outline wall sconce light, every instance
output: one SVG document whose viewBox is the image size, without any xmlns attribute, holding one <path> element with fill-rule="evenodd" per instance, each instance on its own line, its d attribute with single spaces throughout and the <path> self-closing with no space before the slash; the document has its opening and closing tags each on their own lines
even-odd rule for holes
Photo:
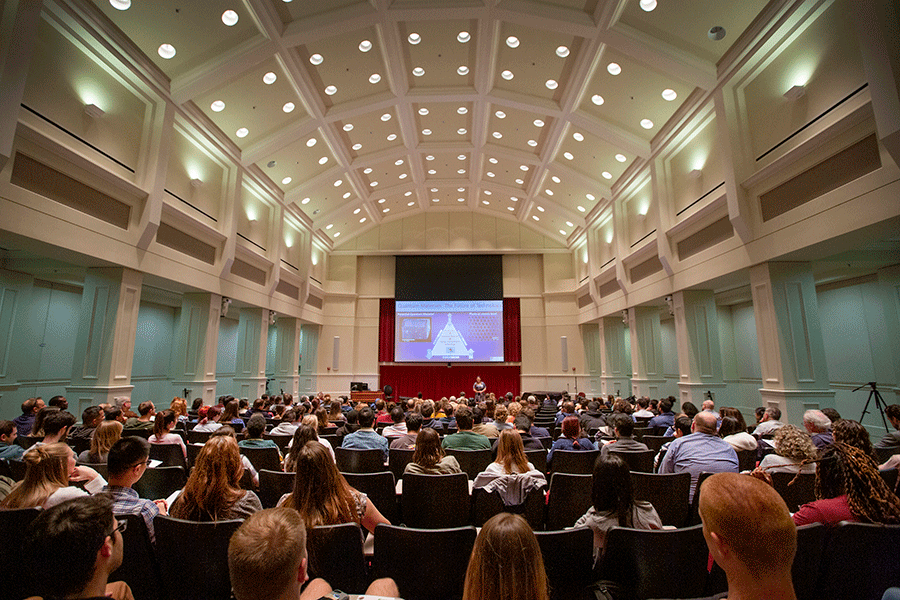
<svg viewBox="0 0 900 600">
<path fill-rule="evenodd" d="M 84 113 L 90 117 L 94 119 L 99 119 L 105 115 L 105 111 L 93 104 L 86 104 L 84 108 Z"/>
<path fill-rule="evenodd" d="M 805 95 L 805 86 L 801 85 L 795 85 L 788 90 L 788 91 L 784 93 L 784 97 L 790 101 L 795 101 Z"/>
<path fill-rule="evenodd" d="M 691 179 L 699 179 L 702 175 L 702 170 L 700 169 L 693 169 L 688 173 L 688 177 Z"/>
<path fill-rule="evenodd" d="M 198 178 L 194 178 L 190 180 L 190 183 L 193 188 L 198 189 L 202 187 L 203 185 L 203 181 Z"/>
</svg>

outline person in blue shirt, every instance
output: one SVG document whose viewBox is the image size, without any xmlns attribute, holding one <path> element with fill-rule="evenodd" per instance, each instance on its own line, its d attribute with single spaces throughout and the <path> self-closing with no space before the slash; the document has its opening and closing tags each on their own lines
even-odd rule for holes
<svg viewBox="0 0 900 600">
<path fill-rule="evenodd" d="M 374 431 L 373 426 L 375 421 L 375 417 L 374 413 L 370 407 L 366 406 L 359 411 L 358 420 L 360 428 L 356 431 L 345 436 L 340 447 L 354 449 L 381 449 L 383 453 L 383 459 L 387 463 L 389 443 L 387 439 Z"/>
<path fill-rule="evenodd" d="M 25 450 L 14 442 L 18 434 L 16 424 L 12 421 L 4 420 L 0 422 L 0 459 L 9 460 L 21 460 Z"/>
<path fill-rule="evenodd" d="M 587 451 L 596 449 L 594 443 L 584 436 L 577 416 L 573 415 L 564 419 L 562 423 L 562 434 L 552 445 L 547 460 L 548 468 L 550 468 L 555 450 L 562 450 Z"/>
<path fill-rule="evenodd" d="M 659 401 L 660 414 L 652 418 L 648 423 L 648 427 L 673 427 L 675 415 L 672 411 L 673 403 L 671 398 L 664 398 Z"/>
</svg>

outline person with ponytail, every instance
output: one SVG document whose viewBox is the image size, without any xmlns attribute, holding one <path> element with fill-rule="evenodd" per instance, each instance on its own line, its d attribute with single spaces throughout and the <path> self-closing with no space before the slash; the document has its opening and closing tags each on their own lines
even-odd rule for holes
<svg viewBox="0 0 900 600">
<path fill-rule="evenodd" d="M 573 415 L 564 418 L 562 422 L 561 435 L 558 439 L 554 441 L 549 452 L 547 461 L 548 469 L 551 465 L 555 450 L 570 450 L 581 451 L 596 450 L 595 445 L 587 438 L 583 434 L 578 417 Z"/>
<path fill-rule="evenodd" d="M 156 415 L 154 423 L 154 433 L 150 436 L 149 441 L 152 444 L 165 445 L 180 445 L 184 457 L 187 458 L 186 446 L 181 436 L 177 434 L 171 433 L 177 422 L 177 415 L 172 409 L 166 409 Z"/>
<path fill-rule="evenodd" d="M 26 465 L 26 471 L 24 479 L 15 485 L 8 496 L 0 504 L 0 509 L 10 509 L 34 507 L 49 508 L 68 500 L 100 492 L 107 483 L 97 471 L 85 465 L 76 465 L 74 453 L 70 447 L 64 443 L 54 443 L 34 447 L 24 453 L 23 458 Z M 87 491 L 71 485 L 70 482 L 85 482 L 84 486 Z"/>
</svg>

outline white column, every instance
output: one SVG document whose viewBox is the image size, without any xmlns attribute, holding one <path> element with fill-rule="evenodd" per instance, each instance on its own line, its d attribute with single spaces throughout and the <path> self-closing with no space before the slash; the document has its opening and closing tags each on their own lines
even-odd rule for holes
<svg viewBox="0 0 900 600">
<path fill-rule="evenodd" d="M 238 335 L 236 367 L 234 381 L 236 386 L 240 386 L 239 397 L 253 400 L 265 392 L 266 374 L 265 375 L 267 347 L 268 321 L 269 310 L 261 308 L 243 308 L 240 313 Z"/>
<path fill-rule="evenodd" d="M 631 342 L 632 370 L 632 393 L 636 396 L 647 396 L 653 398 L 660 398 L 659 386 L 664 383 L 661 343 L 659 308 L 654 306 L 650 307 L 638 306 L 629 309 L 628 314 Z"/>
<path fill-rule="evenodd" d="M 699 407 L 705 398 L 707 392 L 711 392 L 714 400 L 716 392 L 724 388 L 722 363 L 718 327 L 718 315 L 713 291 L 705 290 L 690 290 L 675 292 L 672 297 L 672 306 L 674 315 L 679 375 L 679 394 L 681 403 L 689 401 Z"/>
<path fill-rule="evenodd" d="M 190 293 L 182 296 L 182 304 L 176 328 L 172 362 L 172 384 L 175 388 L 174 393 L 180 396 L 187 390 L 187 397 L 192 398 L 201 397 L 206 405 L 215 404 L 216 390 L 216 365 L 219 325 L 222 297 L 217 294 L 203 293 Z"/>
<path fill-rule="evenodd" d="M 300 379 L 298 370 L 300 351 L 301 325 L 299 319 L 279 316 L 276 322 L 276 352 L 275 381 L 271 392 L 276 393 L 283 391 L 294 395 L 295 399 L 299 396 L 299 383 Z"/>
<path fill-rule="evenodd" d="M 130 396 L 133 387 L 130 382 L 143 273 L 123 268 L 100 268 L 87 270 L 82 297 L 81 313 L 76 340 L 71 385 L 65 389 L 71 405 L 83 406 L 85 401 L 91 404 L 109 403 L 117 396 Z"/>
<path fill-rule="evenodd" d="M 779 406 L 784 419 L 796 425 L 802 424 L 802 416 L 806 409 L 833 406 L 835 392 L 830 389 L 813 274 L 808 263 L 772 262 L 750 267 L 750 278 L 758 338 L 763 387 L 760 392 L 764 406 Z"/>
<path fill-rule="evenodd" d="M 621 317 L 604 317 L 599 321 L 600 335 L 600 378 L 601 390 L 604 395 L 628 395 L 630 388 L 630 376 L 631 366 L 626 359 L 625 336 L 625 326 Z"/>
</svg>

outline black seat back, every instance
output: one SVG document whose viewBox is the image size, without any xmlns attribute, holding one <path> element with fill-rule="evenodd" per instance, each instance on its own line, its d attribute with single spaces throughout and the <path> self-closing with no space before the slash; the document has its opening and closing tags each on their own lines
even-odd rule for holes
<svg viewBox="0 0 900 600">
<path fill-rule="evenodd" d="M 551 464 L 549 464 L 550 470 L 555 473 L 586 474 L 592 474 L 594 465 L 600 454 L 600 450 L 584 451 L 580 451 L 554 450 Z"/>
<path fill-rule="evenodd" d="M 271 447 L 265 448 L 239 447 L 240 453 L 246 456 L 257 471 L 264 469 L 276 471 L 281 469 L 281 461 L 278 449 Z"/>
<path fill-rule="evenodd" d="M 822 567 L 817 596 L 821 598 L 852 598 L 862 600 L 879 600 L 887 588 L 900 586 L 900 525 L 881 525 L 877 524 L 842 522 L 829 530 L 821 562 Z"/>
<path fill-rule="evenodd" d="M 358 449 L 335 447 L 334 450 L 336 462 L 339 471 L 346 473 L 373 473 L 385 471 L 383 456 L 383 452 L 379 449 Z"/>
<path fill-rule="evenodd" d="M 180 445 L 176 444 L 150 444 L 150 459 L 162 461 L 160 466 L 179 466 L 186 469 L 185 455 Z"/>
<path fill-rule="evenodd" d="M 560 473 L 555 473 L 551 475 L 546 512 L 545 525 L 547 530 L 559 530 L 574 526 L 575 522 L 592 506 L 592 475 Z"/>
<path fill-rule="evenodd" d="M 162 597 L 162 591 L 159 567 L 143 516 L 138 514 L 115 515 L 117 519 L 123 519 L 129 521 L 126 530 L 122 533 L 123 543 L 123 563 L 117 570 L 110 574 L 109 581 L 122 581 L 126 582 L 137 600 L 156 600 Z"/>
<path fill-rule="evenodd" d="M 393 524 L 399 522 L 399 510 L 395 488 L 396 484 L 393 473 L 389 471 L 384 471 L 377 473 L 347 473 L 343 474 L 349 485 L 360 492 L 364 493 L 384 517 Z"/>
<path fill-rule="evenodd" d="M 588 527 L 561 531 L 535 532 L 542 553 L 545 569 L 550 586 L 552 600 L 561 600 L 573 598 L 584 598 L 585 588 L 592 583 L 593 573 L 593 533 Z"/>
<path fill-rule="evenodd" d="M 390 470 L 394 475 L 395 479 L 399 481 L 403 476 L 406 465 L 411 462 L 415 451 L 414 449 L 392 449 L 389 450 L 389 456 L 388 465 Z"/>
<path fill-rule="evenodd" d="M 42 511 L 38 508 L 23 508 L 17 509 L 0 510 L 0 567 L 0 589 L 6 598 L 23 598 L 29 595 L 33 591 L 28 583 L 22 576 L 23 572 L 22 557 L 24 534 L 28 526 Z"/>
<path fill-rule="evenodd" d="M 815 473 L 800 473 L 799 475 L 792 473 L 776 473 L 771 473 L 774 487 L 779 493 L 785 501 L 790 512 L 796 512 L 801 505 L 815 500 Z"/>
<path fill-rule="evenodd" d="M 542 530 L 544 526 L 545 503 L 544 488 L 536 488 L 529 491 L 526 496 L 525 502 L 518 506 L 506 506 L 498 492 L 489 492 L 481 488 L 474 488 L 472 492 L 472 524 L 477 527 L 481 527 L 492 517 L 502 512 L 509 512 L 521 515 L 535 531 Z"/>
<path fill-rule="evenodd" d="M 614 454 L 623 459 L 628 466 L 630 471 L 646 473 L 652 473 L 653 469 L 653 460 L 656 453 L 652 450 L 640 451 L 619 451 L 609 450 L 609 454 Z"/>
<path fill-rule="evenodd" d="M 456 458 L 463 472 L 466 473 L 469 479 L 474 479 L 479 473 L 483 472 L 492 461 L 491 449 L 473 450 L 469 450 L 447 449 L 445 453 Z"/>
<path fill-rule="evenodd" d="M 357 523 L 346 523 L 336 525 L 320 526 L 307 530 L 308 573 L 311 579 L 321 577 L 335 589 L 360 591 L 365 590 L 368 585 L 368 578 L 363 550 L 363 533 Z"/>
<path fill-rule="evenodd" d="M 167 467 L 147 468 L 141 478 L 132 486 L 141 498 L 154 500 L 167 498 L 174 492 L 183 488 L 186 482 L 185 470 L 177 465 Z"/>
<path fill-rule="evenodd" d="M 280 471 L 264 470 L 259 471 L 259 498 L 264 508 L 274 508 L 282 496 L 293 491 L 295 476 L 293 472 L 287 473 Z"/>
<path fill-rule="evenodd" d="M 470 510 L 470 500 L 467 476 L 463 473 L 435 475 L 414 474 L 408 473 L 404 478 L 401 500 L 402 522 L 411 528 L 439 529 L 465 526 L 469 524 Z"/>
<path fill-rule="evenodd" d="M 690 473 L 685 472 L 669 474 L 661 474 L 632 472 L 631 477 L 635 500 L 642 500 L 650 502 L 658 513 L 663 524 L 677 527 L 681 527 L 686 524 L 689 512 Z"/>
</svg>

